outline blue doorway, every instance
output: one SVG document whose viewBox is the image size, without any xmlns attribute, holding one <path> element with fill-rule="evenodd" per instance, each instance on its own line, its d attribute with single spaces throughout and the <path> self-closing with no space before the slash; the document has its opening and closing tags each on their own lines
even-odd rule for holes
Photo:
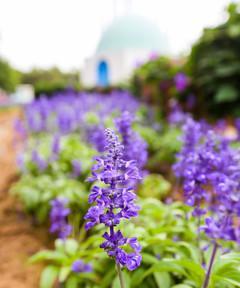
<svg viewBox="0 0 240 288">
<path fill-rule="evenodd" d="M 109 85 L 109 70 L 108 65 L 106 61 L 100 61 L 98 65 L 97 72 L 97 82 L 99 86 L 104 87 Z"/>
</svg>

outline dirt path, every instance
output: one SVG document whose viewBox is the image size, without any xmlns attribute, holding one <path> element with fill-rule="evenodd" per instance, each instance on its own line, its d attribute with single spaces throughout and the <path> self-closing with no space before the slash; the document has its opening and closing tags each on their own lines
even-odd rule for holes
<svg viewBox="0 0 240 288">
<path fill-rule="evenodd" d="M 41 267 L 38 265 L 29 265 L 27 261 L 30 256 L 41 249 L 46 247 L 48 240 L 46 231 L 38 228 L 33 228 L 28 217 L 23 214 L 19 205 L 15 199 L 7 193 L 11 183 L 17 178 L 16 167 L 16 141 L 13 126 L 13 120 L 19 115 L 20 111 L 16 109 L 11 109 L 4 111 L 0 111 L 0 167 L 1 171 L 0 182 L 0 288 L 37 288 L 38 286 Z"/>
</svg>

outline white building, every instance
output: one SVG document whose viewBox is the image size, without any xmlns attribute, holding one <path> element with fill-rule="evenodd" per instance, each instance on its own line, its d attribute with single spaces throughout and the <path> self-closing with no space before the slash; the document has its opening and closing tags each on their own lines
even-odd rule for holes
<svg viewBox="0 0 240 288">
<path fill-rule="evenodd" d="M 28 84 L 20 84 L 22 85 L 18 85 L 15 92 L 11 95 L 11 100 L 16 104 L 25 104 L 29 103 L 34 100 L 34 89 L 32 85 Z"/>
<path fill-rule="evenodd" d="M 167 41 L 163 34 L 159 30 L 152 22 L 139 16 L 128 14 L 128 15 L 120 17 L 113 21 L 107 28 L 102 35 L 94 55 L 85 61 L 85 64 L 81 73 L 81 79 L 83 84 L 88 87 L 95 86 L 105 86 L 117 84 L 127 79 L 131 74 L 134 68 L 136 68 L 137 64 L 146 61 L 152 55 L 166 55 L 169 51 Z"/>
</svg>

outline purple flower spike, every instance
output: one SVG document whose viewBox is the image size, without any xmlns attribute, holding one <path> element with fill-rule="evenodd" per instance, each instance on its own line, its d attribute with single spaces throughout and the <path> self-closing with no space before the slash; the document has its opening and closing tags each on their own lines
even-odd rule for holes
<svg viewBox="0 0 240 288">
<path fill-rule="evenodd" d="M 146 163 L 148 154 L 147 153 L 147 145 L 145 141 L 135 132 L 133 131 L 132 126 L 134 119 L 132 115 L 128 112 L 126 111 L 122 113 L 121 117 L 116 120 L 116 125 L 119 133 L 121 134 L 122 138 L 122 143 L 124 147 L 123 150 L 123 159 L 127 161 L 131 160 L 135 160 L 137 163 L 139 169 L 142 169 Z"/>
<path fill-rule="evenodd" d="M 57 198 L 51 201 L 50 221 L 51 221 L 50 233 L 58 233 L 59 238 L 64 239 L 65 239 L 70 235 L 72 231 L 72 227 L 67 222 L 67 217 L 70 213 L 70 209 L 66 207 L 68 200 L 63 198 Z"/>
<path fill-rule="evenodd" d="M 239 224 L 236 224 L 240 216 L 240 151 L 232 148 L 228 141 L 215 133 L 207 127 L 190 119 L 189 118 L 184 127 L 183 146 L 181 151 L 177 156 L 178 161 L 174 166 L 176 176 L 182 179 L 186 204 L 193 207 L 193 217 L 204 217 L 205 223 L 204 227 L 199 227 L 201 231 L 204 231 L 209 238 L 215 240 L 222 239 L 222 240 L 239 242 L 240 238 L 239 229 Z"/>
<path fill-rule="evenodd" d="M 135 160 L 124 160 L 124 146 L 121 145 L 117 137 L 111 129 L 105 129 L 106 144 L 105 151 L 101 156 L 96 158 L 96 163 L 92 169 L 92 177 L 89 178 L 89 181 L 93 182 L 97 181 L 102 183 L 101 187 L 94 185 L 89 196 L 89 203 L 95 203 L 95 205 L 90 207 L 85 217 L 87 221 L 86 226 L 87 230 L 100 223 L 105 225 L 110 231 L 103 234 L 104 241 L 100 247 L 104 249 L 110 257 L 114 258 L 117 264 L 127 267 L 127 269 L 132 270 L 136 269 L 140 264 L 142 259 L 140 254 L 141 248 L 136 238 L 125 238 L 119 229 L 117 232 L 114 228 L 120 223 L 121 219 L 129 219 L 138 215 L 139 207 L 134 203 L 136 196 L 131 186 L 131 182 L 140 179 L 138 168 Z M 132 251 L 128 254 L 125 250 L 125 246 L 129 246 Z"/>
</svg>

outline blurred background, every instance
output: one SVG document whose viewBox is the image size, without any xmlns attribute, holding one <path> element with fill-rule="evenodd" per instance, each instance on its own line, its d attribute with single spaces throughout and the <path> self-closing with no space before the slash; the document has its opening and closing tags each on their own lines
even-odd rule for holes
<svg viewBox="0 0 240 288">
<path fill-rule="evenodd" d="M 206 113 L 215 104 L 219 105 L 226 100 L 227 106 L 231 106 L 239 98 L 238 85 L 239 61 L 238 57 L 240 28 L 239 23 L 239 11 L 236 1 L 221 0 L 201 1 L 184 0 L 180 1 L 130 0 L 76 1 L 78 0 L 62 1 L 0 0 L 0 55 L 1 59 L 0 74 L 1 102 L 8 101 L 24 102 L 43 93 L 48 94 L 71 87 L 78 90 L 115 87 L 133 89 L 135 93 L 146 98 L 161 98 L 159 89 L 161 81 L 167 81 L 176 74 L 177 70 L 187 73 L 191 90 L 197 98 L 202 94 L 209 100 L 206 109 Z M 153 82 L 157 83 L 158 88 L 154 87 Z"/>
<path fill-rule="evenodd" d="M 132 118 L 125 115 L 131 126 L 135 145 L 139 141 L 135 154 L 141 158 L 143 172 L 149 171 L 138 192 L 143 201 L 150 197 L 167 202 L 169 196 L 180 200 L 183 196 L 174 188 L 179 185 L 172 171 L 176 153 L 180 151 L 181 145 L 178 140 L 186 117 L 192 114 L 195 120 L 207 121 L 213 130 L 226 137 L 227 141 L 240 141 L 240 2 L 227 0 L 43 0 L 0 0 L 0 164 L 1 168 L 0 187 L 0 288 L 29 288 L 38 287 L 42 266 L 27 266 L 29 257 L 43 248 L 53 248 L 53 239 L 48 234 L 50 202 L 58 196 L 66 196 L 69 200 L 71 208 L 86 214 L 88 192 L 90 187 L 85 180 L 89 174 L 92 163 L 92 156 L 102 152 L 104 127 L 114 127 L 117 117 L 127 109 L 131 112 Z M 162 225 L 171 231 L 165 236 L 172 240 L 174 226 L 191 224 L 175 219 L 175 209 L 158 203 L 157 213 L 150 215 L 147 203 L 140 220 L 147 230 L 151 220 L 153 229 L 160 223 L 157 215 L 165 215 Z M 184 233 L 178 235 L 187 243 L 195 241 L 189 227 L 183 226 Z M 156 287 L 156 280 L 149 278 L 140 287 Z M 101 282 L 106 271 L 100 271 L 97 279 Z M 151 256 L 156 255 L 149 244 Z M 153 282 L 155 286 L 145 286 Z"/>
</svg>

